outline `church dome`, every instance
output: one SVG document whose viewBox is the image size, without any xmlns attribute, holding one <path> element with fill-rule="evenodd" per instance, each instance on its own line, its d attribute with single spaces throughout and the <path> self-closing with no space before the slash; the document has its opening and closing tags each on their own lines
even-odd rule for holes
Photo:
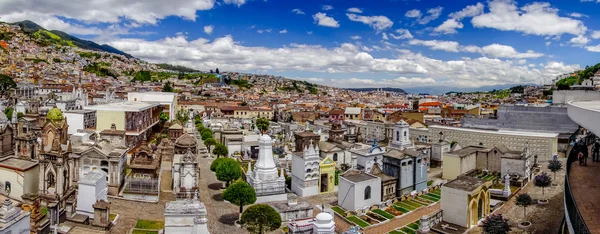
<svg viewBox="0 0 600 234">
<path fill-rule="evenodd" d="M 176 139 L 175 144 L 178 147 L 184 148 L 195 147 L 197 146 L 197 142 L 195 138 L 192 135 L 188 134 L 183 134 L 183 135 Z"/>
<path fill-rule="evenodd" d="M 64 119 L 63 114 L 61 110 L 55 107 L 51 109 L 50 109 L 47 114 L 46 116 L 46 120 L 57 121 L 65 120 Z"/>
<path fill-rule="evenodd" d="M 316 217 L 317 222 L 320 223 L 328 223 L 332 221 L 333 220 L 333 216 L 331 214 L 324 212 L 320 212 Z"/>
</svg>

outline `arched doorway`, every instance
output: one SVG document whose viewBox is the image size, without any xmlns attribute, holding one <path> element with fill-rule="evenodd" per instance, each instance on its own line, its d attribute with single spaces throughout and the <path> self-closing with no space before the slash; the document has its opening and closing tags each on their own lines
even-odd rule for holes
<svg viewBox="0 0 600 234">
<path fill-rule="evenodd" d="M 480 197 L 477 205 L 478 209 L 477 210 L 477 221 L 481 220 L 483 217 L 483 199 L 481 198 Z"/>
</svg>

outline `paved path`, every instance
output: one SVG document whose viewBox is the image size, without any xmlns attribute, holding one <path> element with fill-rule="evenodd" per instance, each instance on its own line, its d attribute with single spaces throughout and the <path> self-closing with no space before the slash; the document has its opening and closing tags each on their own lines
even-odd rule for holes
<svg viewBox="0 0 600 234">
<path fill-rule="evenodd" d="M 240 208 L 223 200 L 221 196 L 222 192 L 219 188 L 223 185 L 210 170 L 210 165 L 214 159 L 204 158 L 200 158 L 199 165 L 200 163 L 200 178 L 199 183 L 200 199 L 207 207 L 209 230 L 212 233 L 235 234 L 248 233 L 245 229 L 239 228 L 234 225 L 234 223 L 238 218 Z"/>
<path fill-rule="evenodd" d="M 597 175 L 600 170 L 600 162 L 592 162 L 592 158 L 591 145 L 587 162 L 587 166 L 579 166 L 578 162 L 574 162 L 571 167 L 569 178 L 569 181 L 576 204 L 583 218 L 591 233 L 600 233 L 600 176 Z"/>
</svg>

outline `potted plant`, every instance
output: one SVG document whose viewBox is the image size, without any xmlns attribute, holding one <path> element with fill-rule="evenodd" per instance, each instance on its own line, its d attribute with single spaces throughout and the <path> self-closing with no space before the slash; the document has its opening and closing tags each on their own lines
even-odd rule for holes
<svg viewBox="0 0 600 234">
<path fill-rule="evenodd" d="M 549 175 L 545 172 L 542 172 L 534 178 L 534 184 L 537 188 L 538 187 L 542 188 L 542 194 L 543 198 L 538 200 L 538 204 L 546 204 L 548 203 L 548 199 L 545 198 L 545 188 L 550 186 L 552 182 L 552 180 Z"/>
<path fill-rule="evenodd" d="M 526 193 L 522 193 L 517 196 L 515 202 L 517 206 L 523 207 L 524 211 L 524 214 L 523 221 L 522 221 L 518 224 L 519 228 L 526 229 L 530 227 L 532 222 L 526 221 L 526 210 L 527 206 L 529 206 L 533 204 L 533 201 L 530 195 Z"/>
<path fill-rule="evenodd" d="M 552 171 L 554 175 L 554 180 L 556 180 L 556 172 L 562 170 L 562 163 L 560 161 L 556 160 L 553 160 L 549 162 L 548 169 Z M 558 186 L 558 184 L 556 183 L 551 184 L 554 186 Z"/>
<path fill-rule="evenodd" d="M 505 234 L 509 232 L 510 230 L 510 226 L 508 220 L 504 218 L 501 214 L 494 214 L 487 216 L 481 223 L 480 227 L 482 227 L 483 233 L 488 234 Z"/>
</svg>

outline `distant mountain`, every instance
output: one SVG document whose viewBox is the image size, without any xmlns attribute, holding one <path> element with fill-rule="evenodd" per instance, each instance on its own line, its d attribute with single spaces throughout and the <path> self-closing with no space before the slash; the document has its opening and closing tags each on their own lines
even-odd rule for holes
<svg viewBox="0 0 600 234">
<path fill-rule="evenodd" d="M 400 88 L 347 88 L 347 90 L 350 90 L 360 92 L 368 92 L 380 90 L 389 92 L 406 93 L 406 91 Z"/>
<path fill-rule="evenodd" d="M 50 44 L 56 44 L 66 46 L 71 46 L 78 47 L 84 49 L 107 52 L 111 53 L 120 54 L 131 58 L 131 55 L 117 49 L 106 44 L 100 45 L 94 42 L 87 40 L 80 39 L 61 31 L 55 30 L 50 31 L 45 29 L 34 22 L 27 20 L 23 21 L 17 22 L 11 24 L 20 26 L 24 32 L 28 34 L 32 37 L 37 39 L 41 39 Z"/>
<path fill-rule="evenodd" d="M 419 93 L 438 94 L 442 94 L 452 92 L 480 92 L 496 90 L 501 90 L 508 89 L 515 86 L 520 85 L 537 85 L 532 83 L 526 84 L 506 84 L 502 85 L 484 86 L 472 88 L 470 87 L 460 87 L 438 86 L 424 87 L 404 88 L 409 93 Z"/>
</svg>

